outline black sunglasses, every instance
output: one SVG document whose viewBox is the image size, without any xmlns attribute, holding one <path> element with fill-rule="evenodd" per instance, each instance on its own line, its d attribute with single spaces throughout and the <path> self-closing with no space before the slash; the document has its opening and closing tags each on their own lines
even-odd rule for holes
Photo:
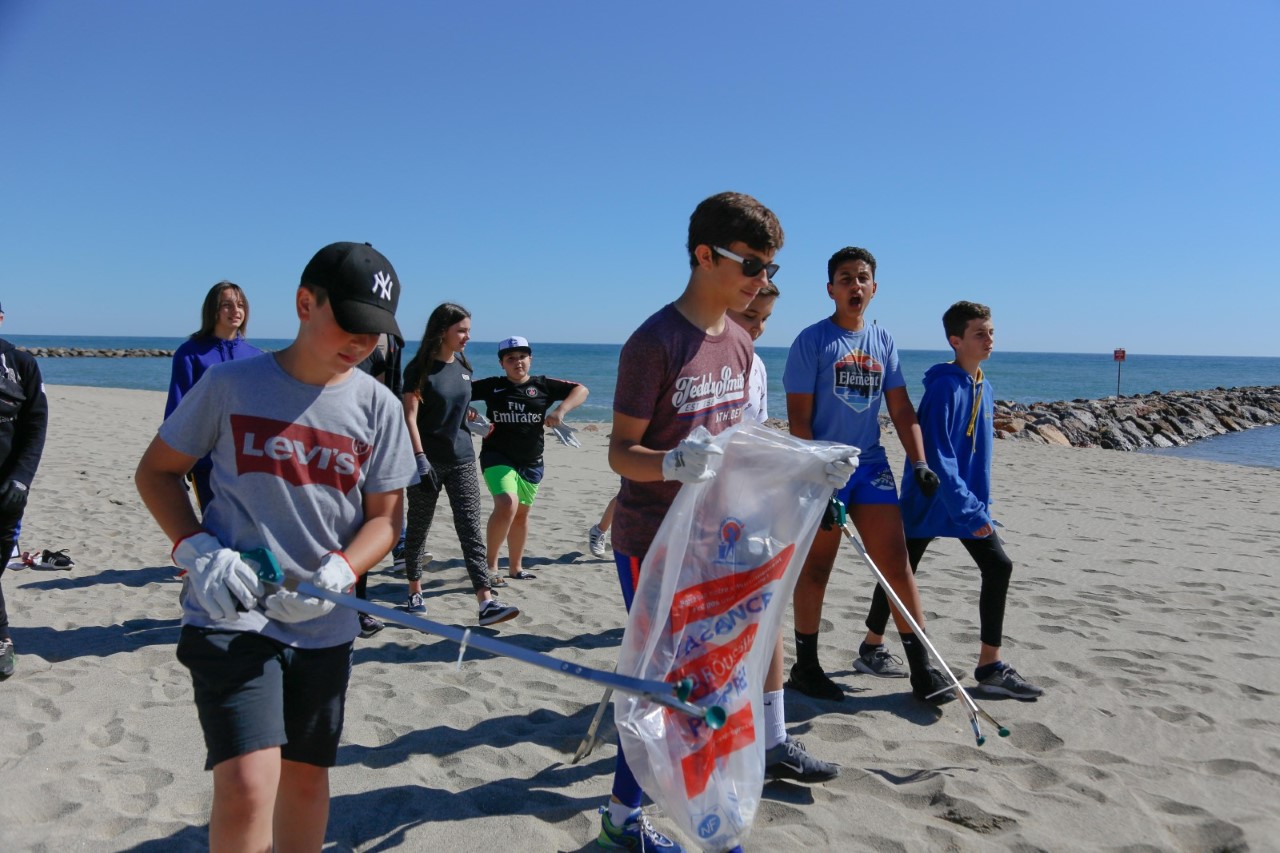
<svg viewBox="0 0 1280 853">
<path fill-rule="evenodd" d="M 741 265 L 742 271 L 746 277 L 751 278 L 758 276 L 763 270 L 766 274 L 766 279 L 772 281 L 780 268 L 778 264 L 771 263 L 767 264 L 755 258 L 745 258 L 719 246 L 713 246 L 713 251 L 726 258 L 737 262 Z"/>
</svg>

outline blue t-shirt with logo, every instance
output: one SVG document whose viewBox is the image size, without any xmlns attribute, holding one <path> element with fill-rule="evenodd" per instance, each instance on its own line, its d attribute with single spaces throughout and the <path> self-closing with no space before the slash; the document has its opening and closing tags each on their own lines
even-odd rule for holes
<svg viewBox="0 0 1280 853">
<path fill-rule="evenodd" d="M 783 379 L 786 394 L 809 394 L 813 396 L 812 434 L 814 439 L 844 443 L 860 447 L 863 462 L 886 462 L 886 454 L 880 443 L 879 412 L 885 391 L 905 386 L 892 336 L 878 325 L 866 326 L 858 332 L 848 331 L 827 318 L 802 330 L 790 347 Z"/>
</svg>

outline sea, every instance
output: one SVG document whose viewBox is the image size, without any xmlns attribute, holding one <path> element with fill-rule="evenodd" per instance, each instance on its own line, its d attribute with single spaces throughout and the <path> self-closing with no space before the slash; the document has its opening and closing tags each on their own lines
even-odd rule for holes
<svg viewBox="0 0 1280 853">
<path fill-rule="evenodd" d="M 1104 398 L 1118 393 L 1126 395 L 1166 391 L 1280 385 L 1280 357 L 1176 356 L 1127 353 L 1125 363 L 1114 362 L 1112 353 L 1025 353 L 996 351 L 984 367 L 999 400 L 1025 403 Z M 535 344 L 533 372 L 583 383 L 590 389 L 590 398 L 569 419 L 581 422 L 610 422 L 620 344 Z M 169 382 L 170 358 L 40 358 L 44 380 L 51 384 L 166 391 Z M 1200 440 L 1185 447 L 1142 451 L 1245 465 L 1280 469 L 1280 425 Z M 14 335 L 5 337 L 18 346 L 105 349 L 176 349 L 185 339 L 168 337 L 52 336 Z M 786 347 L 758 347 L 769 376 L 768 408 L 771 416 L 785 418 L 786 410 L 782 379 L 787 352 Z M 922 393 L 921 378 L 928 367 L 951 358 L 950 351 L 904 350 L 899 353 L 911 400 L 918 401 Z M 500 375 L 494 342 L 470 341 L 466 352 L 478 376 Z M 282 349 L 290 340 L 251 338 L 252 343 L 265 350 Z M 407 342 L 406 361 L 416 351 L 418 342 Z"/>
</svg>

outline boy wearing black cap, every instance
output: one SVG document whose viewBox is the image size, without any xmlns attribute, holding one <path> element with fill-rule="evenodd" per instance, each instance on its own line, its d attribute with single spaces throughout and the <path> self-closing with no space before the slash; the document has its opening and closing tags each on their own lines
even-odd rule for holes
<svg viewBox="0 0 1280 853">
<path fill-rule="evenodd" d="M 357 621 L 355 612 L 284 588 L 268 591 L 241 554 L 262 547 L 274 553 L 287 577 L 342 593 L 389 552 L 399 534 L 404 488 L 417 478 L 399 402 L 387 388 L 354 368 L 369 355 L 382 332 L 403 340 L 394 316 L 401 288 L 389 261 L 368 244 L 336 243 L 321 249 L 306 267 L 294 299 L 300 330 L 288 348 L 266 357 L 213 366 L 164 423 L 139 464 L 135 478 L 142 500 L 173 543 L 173 562 L 186 570 L 181 598 L 183 626 L 177 656 L 190 670 L 214 784 L 210 848 L 320 849 L 328 817 L 328 770 L 335 762 Z M 211 503 L 200 526 L 182 487 L 182 476 L 206 453 L 214 464 L 209 479 L 220 499 Z"/>
<path fill-rule="evenodd" d="M 544 473 L 544 428 L 552 429 L 560 426 L 565 415 L 584 402 L 589 392 L 585 385 L 540 375 L 531 375 L 532 353 L 529 342 L 525 337 L 511 336 L 498 344 L 498 359 L 506 376 L 473 380 L 472 401 L 485 401 L 492 428 L 483 440 L 479 458 L 482 476 L 496 503 L 487 523 L 486 540 L 489 575 L 497 576 L 499 553 L 504 540 L 508 547 L 508 575 L 521 581 L 536 577 L 522 568 L 522 560 L 528 529 L 529 514 Z M 548 412 L 557 401 L 559 406 Z"/>
</svg>

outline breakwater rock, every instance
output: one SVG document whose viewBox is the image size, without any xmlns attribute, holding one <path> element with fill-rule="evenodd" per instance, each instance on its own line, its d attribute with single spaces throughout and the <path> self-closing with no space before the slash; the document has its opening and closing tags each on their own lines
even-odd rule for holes
<svg viewBox="0 0 1280 853">
<path fill-rule="evenodd" d="M 994 414 L 995 435 L 1000 438 L 1066 446 L 1132 450 L 1141 448 L 1183 446 L 1195 440 L 1265 425 L 1280 425 L 1280 386 L 1168 392 L 1065 402 L 1024 404 L 996 400 Z"/>
<path fill-rule="evenodd" d="M 163 357 L 172 358 L 174 350 L 142 348 L 122 349 L 98 349 L 67 347 L 19 347 L 19 349 L 39 358 L 78 357 L 99 357 L 112 358 L 135 357 Z"/>
</svg>

